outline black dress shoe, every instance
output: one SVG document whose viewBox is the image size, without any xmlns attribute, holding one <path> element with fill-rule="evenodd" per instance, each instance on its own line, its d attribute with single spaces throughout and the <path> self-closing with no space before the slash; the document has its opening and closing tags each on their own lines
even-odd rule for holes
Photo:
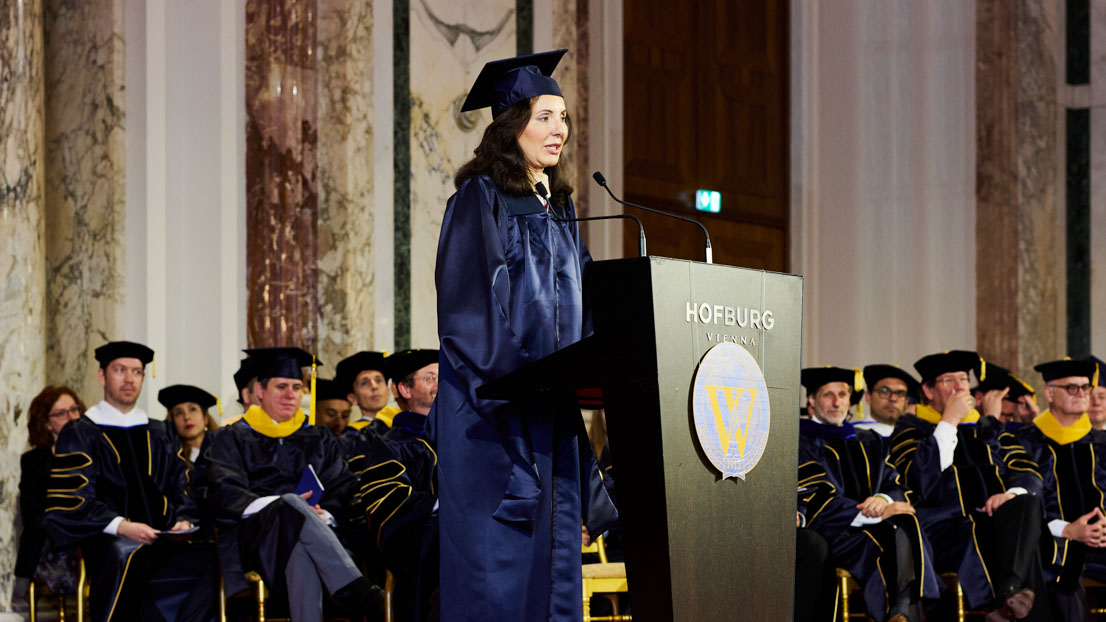
<svg viewBox="0 0 1106 622">
<path fill-rule="evenodd" d="M 385 617 L 385 594 L 382 589 L 362 576 L 339 589 L 332 596 L 333 600 L 342 607 L 354 613 L 364 615 L 368 622 L 382 622 Z"/>
</svg>

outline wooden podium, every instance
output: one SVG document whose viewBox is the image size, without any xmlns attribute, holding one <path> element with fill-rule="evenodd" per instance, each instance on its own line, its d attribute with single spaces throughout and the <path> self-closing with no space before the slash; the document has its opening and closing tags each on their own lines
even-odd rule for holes
<svg viewBox="0 0 1106 622">
<path fill-rule="evenodd" d="M 585 272 L 584 295 L 591 308 L 594 336 L 480 388 L 479 395 L 511 399 L 538 390 L 569 391 L 588 396 L 588 389 L 600 389 L 606 414 L 634 620 L 641 622 L 732 620 L 791 620 L 793 615 L 795 525 L 802 302 L 802 277 L 733 267 L 654 257 L 592 262 Z M 735 343 L 746 351 L 762 373 L 770 407 L 760 417 L 771 425 L 752 426 L 753 405 L 729 443 L 761 443 L 756 464 L 740 476 L 723 478 L 716 447 L 702 440 L 705 426 L 692 412 L 704 385 L 694 394 L 697 372 L 709 362 L 708 350 L 721 343 Z M 737 390 L 729 415 L 738 410 L 741 392 Z M 714 398 L 716 403 L 728 404 L 729 398 Z M 717 393 L 718 385 L 705 385 Z"/>
</svg>

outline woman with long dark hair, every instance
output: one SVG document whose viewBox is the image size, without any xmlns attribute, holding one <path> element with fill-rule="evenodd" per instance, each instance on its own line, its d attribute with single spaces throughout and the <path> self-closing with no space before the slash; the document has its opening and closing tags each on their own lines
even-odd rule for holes
<svg viewBox="0 0 1106 622">
<path fill-rule="evenodd" d="M 17 582 L 16 597 L 22 597 L 31 578 L 44 583 L 56 594 L 73 594 L 76 590 L 78 561 L 75 552 L 58 550 L 50 545 L 43 524 L 51 460 L 59 433 L 66 424 L 80 417 L 87 408 L 73 390 L 64 386 L 46 386 L 32 401 L 27 412 L 28 439 L 32 449 L 21 456 L 20 501 L 23 528 L 15 571 Z"/>
<path fill-rule="evenodd" d="M 582 297 L 583 266 L 591 260 L 578 232 L 569 184 L 559 161 L 571 127 L 559 85 L 549 76 L 566 50 L 488 63 L 477 79 L 462 110 L 492 108 L 493 119 L 472 159 L 457 173 L 456 192 L 448 201 L 439 243 L 436 270 L 440 348 L 439 389 L 428 423 L 439 453 L 439 480 L 442 618 L 452 620 L 581 620 L 582 616 L 580 548 L 583 524 L 598 535 L 614 520 L 614 510 L 602 488 L 577 407 L 571 396 L 544 396 L 508 402 L 481 399 L 474 394 L 479 386 L 573 343 L 590 332 Z"/>
</svg>

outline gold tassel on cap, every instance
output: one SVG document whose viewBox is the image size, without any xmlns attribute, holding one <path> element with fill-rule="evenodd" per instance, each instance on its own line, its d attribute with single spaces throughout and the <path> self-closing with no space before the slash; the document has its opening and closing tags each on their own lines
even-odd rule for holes
<svg viewBox="0 0 1106 622">
<path fill-rule="evenodd" d="M 217 409 L 217 412 L 220 418 L 222 417 L 224 413 L 223 406 L 221 400 L 218 396 L 215 396 Z"/>
<path fill-rule="evenodd" d="M 316 392 L 317 370 L 316 359 L 314 355 L 312 355 L 312 359 L 310 383 L 310 391 L 311 395 L 310 399 L 309 424 L 313 426 L 315 425 L 316 398 Z"/>
<path fill-rule="evenodd" d="M 156 372 L 156 355 L 151 356 L 151 364 L 152 370 L 151 368 L 152 376 L 155 380 L 157 375 Z"/>
<path fill-rule="evenodd" d="M 1093 375 L 1092 382 L 1092 387 L 1096 389 L 1099 385 L 1099 380 L 1100 366 L 1095 362 L 1095 371 Z"/>
<path fill-rule="evenodd" d="M 862 369 L 854 367 L 854 376 L 853 391 L 858 394 L 859 394 L 865 390 L 865 384 Z M 863 419 L 863 399 L 858 399 L 856 411 L 858 419 Z"/>
</svg>

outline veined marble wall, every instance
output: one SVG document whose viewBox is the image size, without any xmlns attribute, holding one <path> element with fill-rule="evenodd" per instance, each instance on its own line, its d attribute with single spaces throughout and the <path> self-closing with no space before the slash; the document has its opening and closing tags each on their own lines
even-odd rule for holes
<svg viewBox="0 0 1106 622">
<path fill-rule="evenodd" d="M 459 110 L 473 81 L 486 62 L 515 55 L 515 0 L 488 0 L 460 3 L 449 0 L 410 0 L 410 48 L 411 146 L 410 247 L 395 252 L 410 252 L 411 346 L 436 348 L 438 344 L 434 274 L 437 244 L 447 199 L 454 191 L 453 178 L 460 166 L 470 158 L 491 118 L 488 110 L 463 114 Z"/>
<path fill-rule="evenodd" d="M 586 0 L 554 0 L 552 6 L 552 49 L 568 48 L 569 52 L 565 55 L 554 74 L 562 90 L 572 119 L 573 131 L 565 150 L 566 162 L 575 175 L 572 184 L 575 190 L 573 197 L 579 218 L 588 215 L 587 187 L 592 183 L 588 159 L 588 90 L 587 86 L 589 53 L 587 25 L 588 7 Z M 586 223 L 580 223 L 586 240 Z"/>
<path fill-rule="evenodd" d="M 125 299 L 123 272 L 125 254 L 124 231 L 125 162 L 124 157 L 124 81 L 123 0 L 44 0 L 45 203 L 46 319 L 46 382 L 73 387 L 87 404 L 98 402 L 103 393 L 97 381 L 92 351 L 106 341 L 121 338 L 122 309 Z"/>
<path fill-rule="evenodd" d="M 45 350 L 43 307 L 45 295 L 45 267 L 43 241 L 44 134 L 43 115 L 43 36 L 41 0 L 5 4 L 0 10 L 0 186 L 0 275 L 0 342 L 0 450 L 0 611 L 9 607 L 16 553 L 15 528 L 20 456 L 27 442 L 27 407 L 43 385 Z"/>
<path fill-rule="evenodd" d="M 246 80 L 247 136 L 246 165 L 247 229 L 248 342 L 250 347 L 298 346 L 314 350 L 318 311 L 318 289 L 316 255 L 317 173 L 316 68 L 316 5 L 295 0 L 248 0 L 246 7 Z"/>
<path fill-rule="evenodd" d="M 1089 88 L 1084 86 L 1090 110 L 1091 137 L 1090 142 L 1091 176 L 1090 182 L 1091 216 L 1091 351 L 1101 358 L 1106 350 L 1106 242 L 1106 195 L 1106 2 L 1092 2 L 1090 21 L 1091 71 Z"/>
<path fill-rule="evenodd" d="M 374 130 L 372 102 L 373 94 L 373 17 L 372 4 L 353 0 L 318 0 L 318 173 L 319 177 L 318 244 L 318 279 L 320 306 L 318 320 L 318 356 L 330 367 L 325 376 L 332 376 L 337 361 L 359 350 L 374 349 L 374 304 L 376 266 L 371 242 L 374 231 L 373 206 Z"/>
</svg>

